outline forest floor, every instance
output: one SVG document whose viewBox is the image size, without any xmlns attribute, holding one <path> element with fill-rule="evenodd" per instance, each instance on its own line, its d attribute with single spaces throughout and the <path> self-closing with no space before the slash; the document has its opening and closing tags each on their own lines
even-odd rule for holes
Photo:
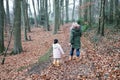
<svg viewBox="0 0 120 80">
<path fill-rule="evenodd" d="M 5 63 L 4 65 L 0 65 L 0 80 L 119 80 L 120 78 L 120 32 L 107 29 L 104 37 L 102 37 L 95 35 L 95 30 L 89 30 L 86 32 L 84 32 L 82 37 L 81 38 L 82 45 L 80 58 L 78 61 L 74 60 L 70 61 L 68 60 L 69 56 L 70 46 L 68 45 L 69 41 L 69 26 L 72 24 L 65 24 L 58 33 L 59 34 L 53 35 L 51 31 L 44 31 L 43 29 L 39 28 L 33 28 L 31 33 L 27 34 L 31 36 L 32 41 L 24 41 L 22 32 L 22 43 L 23 51 L 21 54 L 15 55 L 9 55 L 9 52 L 6 58 Z M 51 52 L 52 54 L 51 47 L 54 38 L 58 38 L 59 42 L 63 48 L 63 49 L 65 53 L 65 57 L 66 58 L 62 59 L 62 64 L 58 67 L 52 66 L 52 61 Z M 13 46 L 13 39 L 10 45 L 9 51 L 8 52 L 12 50 Z M 5 45 L 7 45 L 8 41 L 8 36 L 5 36 Z M 1 61 L 3 57 L 1 54 L 0 58 L 0 62 Z"/>
</svg>

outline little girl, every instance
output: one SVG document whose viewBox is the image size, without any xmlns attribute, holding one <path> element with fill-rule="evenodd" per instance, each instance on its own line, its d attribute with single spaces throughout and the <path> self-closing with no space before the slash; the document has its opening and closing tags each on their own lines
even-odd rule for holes
<svg viewBox="0 0 120 80">
<path fill-rule="evenodd" d="M 60 44 L 58 43 L 58 39 L 54 39 L 53 50 L 53 64 L 56 66 L 60 66 L 60 62 L 62 54 L 64 54 L 64 52 Z"/>
</svg>

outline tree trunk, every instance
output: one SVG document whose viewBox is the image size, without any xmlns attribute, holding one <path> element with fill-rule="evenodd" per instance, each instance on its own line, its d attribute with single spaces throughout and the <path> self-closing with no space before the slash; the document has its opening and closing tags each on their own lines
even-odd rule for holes
<svg viewBox="0 0 120 80">
<path fill-rule="evenodd" d="M 102 0 L 102 23 L 101 32 L 101 36 L 104 36 L 104 27 L 105 15 L 105 0 Z"/>
<path fill-rule="evenodd" d="M 82 9 L 81 8 L 82 4 L 82 0 L 79 0 L 79 20 L 82 16 Z"/>
<path fill-rule="evenodd" d="M 112 24 L 113 22 L 113 0 L 110 0 L 110 10 L 109 23 Z"/>
<path fill-rule="evenodd" d="M 46 22 L 45 20 L 46 24 L 46 26 L 45 24 L 47 31 L 51 31 L 50 30 L 49 26 L 50 28 L 49 24 L 49 20 L 48 9 L 48 0 L 45 0 L 45 14 L 46 18 L 45 16 L 46 20 L 45 18 Z"/>
<path fill-rule="evenodd" d="M 15 2 L 14 6 L 15 4 L 14 12 L 14 25 L 13 23 L 14 31 L 13 29 L 14 35 L 14 46 L 13 53 L 16 54 L 22 52 L 22 48 L 21 37 L 21 0 L 13 0 L 15 1 Z"/>
<path fill-rule="evenodd" d="M 1 54 L 4 50 L 4 5 L 2 4 L 4 4 L 3 0 L 0 0 L 0 52 Z"/>
<path fill-rule="evenodd" d="M 24 40 L 27 41 L 28 40 L 27 35 L 27 28 L 28 24 L 27 20 L 28 22 L 27 18 L 27 14 L 28 16 L 27 11 L 27 7 L 26 0 L 23 0 L 22 3 L 21 7 L 22 7 L 21 11 L 22 10 L 23 21 L 24 31 Z"/>
<path fill-rule="evenodd" d="M 40 17 L 40 0 L 37 0 L 37 5 L 38 17 L 38 24 L 41 23 L 39 22 L 40 18 L 39 15 Z"/>
<path fill-rule="evenodd" d="M 54 31 L 53 34 L 56 34 L 58 30 L 59 24 L 59 20 L 58 15 L 59 17 L 58 13 L 59 15 L 59 0 L 54 0 L 55 10 L 54 8 L 55 12 L 54 10 L 55 14 L 54 25 L 55 23 L 54 27 Z"/>
<path fill-rule="evenodd" d="M 73 6 L 72 17 L 72 21 L 75 21 L 74 17 L 75 7 L 75 0 L 73 0 Z"/>
<path fill-rule="evenodd" d="M 88 15 L 89 25 L 91 27 L 92 20 L 90 19 L 92 19 L 91 16 L 92 18 L 91 13 L 91 7 L 92 5 L 91 0 L 89 0 L 89 4 L 90 3 L 88 11 L 89 11 Z"/>
<path fill-rule="evenodd" d="M 101 26 L 101 16 L 102 12 L 101 14 L 102 10 L 102 0 L 101 1 L 101 5 L 100 3 L 101 7 L 100 5 L 99 17 L 98 29 L 97 34 L 100 34 Z"/>
<path fill-rule="evenodd" d="M 87 22 L 88 20 L 88 10 L 86 6 L 84 9 L 84 22 Z M 86 5 L 88 1 L 89 0 L 85 0 L 84 3 L 84 5 Z"/>
<path fill-rule="evenodd" d="M 115 18 L 116 25 L 115 26 L 119 28 L 118 25 L 119 27 L 119 16 L 120 18 L 119 11 L 120 13 L 119 6 L 119 0 L 115 0 L 115 16 L 116 20 Z"/>
<path fill-rule="evenodd" d="M 34 0 L 32 0 L 33 7 L 34 11 L 34 17 L 35 27 L 38 27 L 38 25 L 36 13 L 35 7 Z"/>
<path fill-rule="evenodd" d="M 109 4 L 108 0 L 106 0 L 105 5 L 105 22 L 108 23 L 109 23 L 109 13 L 110 15 L 109 10 L 109 5 L 107 4 Z M 115 0 L 115 1 L 116 1 L 117 0 Z"/>
<path fill-rule="evenodd" d="M 68 8 L 69 4 L 69 0 L 65 0 L 66 6 L 66 23 L 70 22 L 69 21 L 69 10 L 68 12 L 69 6 Z"/>
<path fill-rule="evenodd" d="M 6 0 L 6 9 L 7 17 L 6 15 L 7 19 L 7 24 L 9 28 L 10 26 L 10 20 L 9 7 L 9 0 Z"/>
<path fill-rule="evenodd" d="M 29 10 L 28 7 L 28 0 L 27 0 L 25 6 L 26 8 L 25 9 L 27 22 L 27 31 L 30 32 L 31 32 L 30 21 L 29 22 L 28 10 Z"/>
<path fill-rule="evenodd" d="M 44 30 L 48 29 L 46 27 L 46 9 L 45 8 L 46 4 L 45 6 L 46 1 L 44 0 L 40 0 L 40 5 L 41 3 L 40 8 L 40 13 L 41 11 L 40 18 L 40 24 L 43 25 Z"/>
<path fill-rule="evenodd" d="M 61 23 L 63 26 L 64 22 L 64 0 L 61 0 L 61 13 L 60 11 L 61 15 Z"/>
</svg>

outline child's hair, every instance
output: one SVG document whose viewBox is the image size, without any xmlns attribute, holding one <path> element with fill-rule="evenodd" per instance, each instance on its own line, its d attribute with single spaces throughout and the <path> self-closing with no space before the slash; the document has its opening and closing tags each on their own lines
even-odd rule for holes
<svg viewBox="0 0 120 80">
<path fill-rule="evenodd" d="M 54 44 L 58 43 L 58 39 L 54 39 Z"/>
</svg>

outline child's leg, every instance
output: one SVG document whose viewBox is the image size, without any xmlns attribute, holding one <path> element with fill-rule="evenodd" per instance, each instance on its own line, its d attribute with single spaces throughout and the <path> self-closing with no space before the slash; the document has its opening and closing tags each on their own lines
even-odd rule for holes
<svg viewBox="0 0 120 80">
<path fill-rule="evenodd" d="M 56 65 L 56 61 L 57 63 L 56 59 L 53 59 L 53 64 Z"/>
<path fill-rule="evenodd" d="M 57 59 L 57 61 L 56 66 L 60 66 L 60 59 Z"/>
</svg>

